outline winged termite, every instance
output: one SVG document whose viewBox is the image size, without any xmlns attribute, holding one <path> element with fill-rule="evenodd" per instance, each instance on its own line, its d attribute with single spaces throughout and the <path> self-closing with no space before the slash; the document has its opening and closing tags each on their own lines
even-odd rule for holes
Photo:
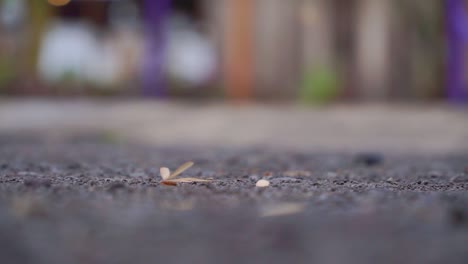
<svg viewBox="0 0 468 264">
<path fill-rule="evenodd" d="M 186 162 L 179 167 L 171 174 L 169 169 L 166 167 L 161 167 L 160 170 L 161 178 L 162 176 L 161 184 L 169 186 L 177 186 L 177 183 L 183 183 L 204 182 L 211 182 L 212 180 L 189 177 L 184 178 L 174 179 L 176 177 L 189 168 L 195 164 L 192 162 Z"/>
</svg>

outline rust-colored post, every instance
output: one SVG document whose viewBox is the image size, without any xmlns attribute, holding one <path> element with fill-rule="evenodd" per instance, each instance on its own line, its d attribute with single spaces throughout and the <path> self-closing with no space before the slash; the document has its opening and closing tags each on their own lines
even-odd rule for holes
<svg viewBox="0 0 468 264">
<path fill-rule="evenodd" d="M 238 101 L 248 100 L 252 94 L 253 84 L 253 12 L 254 0 L 228 0 L 226 8 L 227 14 L 226 27 L 224 41 L 225 56 L 224 59 L 225 85 L 228 96 L 232 99 Z"/>
</svg>

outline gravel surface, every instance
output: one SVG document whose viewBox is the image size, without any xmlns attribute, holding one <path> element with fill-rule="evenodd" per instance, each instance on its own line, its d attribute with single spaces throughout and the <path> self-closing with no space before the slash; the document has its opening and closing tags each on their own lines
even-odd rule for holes
<svg viewBox="0 0 468 264">
<path fill-rule="evenodd" d="M 98 143 L 81 139 L 69 142 L 42 144 L 40 140 L 26 139 L 13 140 L 9 137 L 0 139 L 0 263 L 468 263 L 468 154 L 406 156 L 384 153 L 310 153 L 253 148 L 229 149 L 216 148 L 152 147 L 133 144 Z M 187 183 L 172 187 L 159 184 L 159 167 L 164 166 L 174 169 L 189 159 L 196 164 L 180 176 L 214 179 L 209 183 Z M 271 184 L 264 188 L 254 187 L 259 179 L 267 179 Z"/>
</svg>

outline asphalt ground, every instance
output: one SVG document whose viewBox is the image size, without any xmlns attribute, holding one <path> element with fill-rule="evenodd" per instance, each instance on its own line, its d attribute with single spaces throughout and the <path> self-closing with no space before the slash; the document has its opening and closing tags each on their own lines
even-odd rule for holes
<svg viewBox="0 0 468 264">
<path fill-rule="evenodd" d="M 311 151 L 258 147 L 190 147 L 183 145 L 163 146 L 96 139 L 91 136 L 51 142 L 35 137 L 8 134 L 0 137 L 0 263 L 468 263 L 468 152 L 404 154 L 391 152 Z M 159 167 L 165 166 L 173 170 L 188 160 L 196 164 L 179 176 L 213 180 L 201 183 L 180 183 L 176 186 L 165 186 L 160 183 Z M 261 179 L 269 180 L 270 185 L 264 188 L 256 187 L 256 182 Z"/>
</svg>

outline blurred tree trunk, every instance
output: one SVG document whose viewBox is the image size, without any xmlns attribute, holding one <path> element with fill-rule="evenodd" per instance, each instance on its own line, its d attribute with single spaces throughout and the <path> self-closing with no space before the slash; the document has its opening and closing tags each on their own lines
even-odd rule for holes
<svg viewBox="0 0 468 264">
<path fill-rule="evenodd" d="M 28 6 L 30 26 L 28 31 L 29 39 L 27 49 L 28 50 L 27 55 L 25 68 L 25 72 L 23 73 L 25 77 L 26 83 L 24 83 L 24 87 L 27 91 L 26 92 L 36 93 L 41 92 L 41 88 L 38 82 L 37 69 L 38 65 L 39 53 L 42 37 L 44 35 L 47 24 L 51 16 L 51 11 L 49 5 L 44 1 L 29 1 L 29 6 Z"/>
<path fill-rule="evenodd" d="M 354 64 L 356 56 L 356 40 L 356 29 L 355 27 L 357 19 L 356 15 L 357 3 L 358 0 L 332 0 L 334 12 L 333 17 L 335 22 L 334 25 L 334 34 L 333 43 L 335 54 L 334 54 L 338 70 L 342 79 L 341 86 L 342 91 L 341 96 L 345 98 L 345 99 L 354 98 L 358 95 L 357 77 L 357 71 Z"/>
<path fill-rule="evenodd" d="M 414 95 L 420 99 L 428 99 L 443 96 L 443 78 L 444 56 L 444 38 L 442 20 L 443 1 L 435 0 L 412 0 L 416 3 L 414 10 L 419 10 L 415 27 L 414 37 L 412 40 L 412 51 L 413 57 L 411 66 L 413 74 L 412 77 Z"/>
<path fill-rule="evenodd" d="M 304 54 L 302 63 L 304 70 L 320 68 L 330 68 L 335 66 L 333 61 L 334 53 L 334 46 L 332 18 L 329 5 L 330 1 L 326 0 L 302 0 L 302 5 L 300 8 L 300 16 L 302 24 L 303 45 L 302 48 Z"/>
<path fill-rule="evenodd" d="M 412 21 L 404 14 L 411 13 L 407 8 L 408 2 L 413 0 L 398 0 L 394 2 L 393 8 L 391 35 L 390 39 L 391 51 L 391 66 L 392 64 L 390 75 L 391 75 L 390 82 L 389 98 L 398 100 L 411 98 L 413 82 L 412 77 L 411 57 L 412 49 L 411 40 L 413 32 L 411 23 Z"/>
<path fill-rule="evenodd" d="M 335 38 L 337 31 L 336 25 L 338 21 L 336 15 L 336 8 L 334 1 L 324 0 L 302 0 L 300 8 L 300 17 L 302 33 L 302 56 L 300 78 L 301 82 L 300 89 L 300 100 L 307 103 L 324 103 L 335 100 L 338 96 L 342 85 L 340 81 L 341 78 L 338 66 L 338 60 L 337 47 L 335 44 Z"/>
<path fill-rule="evenodd" d="M 246 100 L 252 95 L 253 85 L 253 16 L 254 0 L 228 0 L 226 3 L 226 19 L 224 41 L 224 47 L 225 53 L 224 62 L 225 84 L 227 94 L 231 99 L 238 100 Z"/>
<path fill-rule="evenodd" d="M 256 0 L 256 10 L 255 17 L 256 21 L 255 36 L 255 55 L 256 95 L 263 98 L 294 98 L 297 96 L 298 82 L 300 75 L 301 58 L 302 54 L 300 36 L 299 32 L 302 30 L 299 17 L 299 10 L 302 1 L 266 0 Z"/>
<path fill-rule="evenodd" d="M 392 46 L 392 91 L 391 96 L 398 99 L 415 99 L 419 100 L 440 97 L 443 91 L 442 79 L 443 55 L 442 12 L 442 2 L 438 0 L 399 0 L 394 2 L 393 8 L 394 12 L 391 44 Z"/>
<path fill-rule="evenodd" d="M 390 1 L 388 0 L 359 0 L 357 7 L 357 21 L 356 28 L 357 32 L 356 47 L 357 56 L 356 60 L 357 70 L 357 75 L 359 86 L 360 96 L 365 100 L 382 100 L 386 98 L 389 78 L 389 43 Z"/>
<path fill-rule="evenodd" d="M 216 55 L 218 59 L 218 64 L 220 65 L 224 58 L 223 50 L 224 30 L 226 27 L 226 23 L 225 19 L 228 11 L 226 4 L 228 0 L 219 0 L 215 1 L 209 0 L 203 0 L 202 8 L 206 23 L 204 25 L 208 35 L 214 46 Z M 223 84 L 223 77 L 221 74 L 221 69 L 215 73 L 213 84 L 215 84 L 210 89 L 214 95 L 223 92 L 221 88 Z"/>
</svg>

